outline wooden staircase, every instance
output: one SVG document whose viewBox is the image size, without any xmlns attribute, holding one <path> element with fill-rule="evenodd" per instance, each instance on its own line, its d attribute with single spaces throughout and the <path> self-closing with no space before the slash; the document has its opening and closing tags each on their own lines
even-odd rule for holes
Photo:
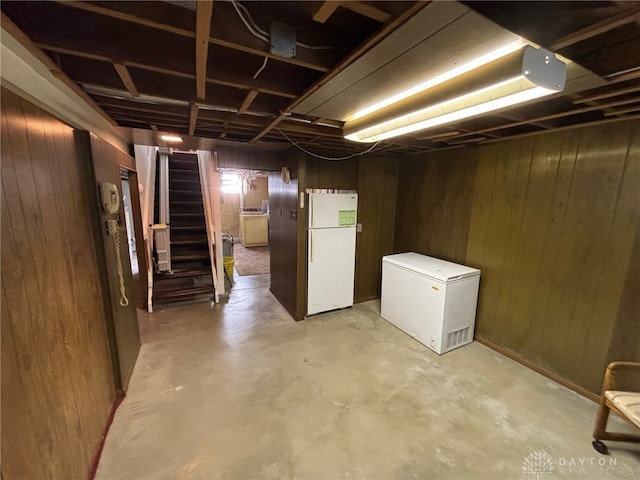
<svg viewBox="0 0 640 480">
<path fill-rule="evenodd" d="M 198 296 L 214 294 L 209 250 L 198 163 L 195 155 L 174 153 L 169 156 L 169 193 L 171 273 L 154 273 L 153 303 L 158 304 L 188 300 Z"/>
</svg>

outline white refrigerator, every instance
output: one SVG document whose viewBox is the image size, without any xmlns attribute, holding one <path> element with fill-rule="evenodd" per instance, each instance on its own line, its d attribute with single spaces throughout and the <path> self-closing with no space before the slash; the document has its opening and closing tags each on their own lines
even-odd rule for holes
<svg viewBox="0 0 640 480">
<path fill-rule="evenodd" d="M 480 270 L 412 252 L 383 256 L 382 275 L 381 316 L 385 319 L 437 353 L 442 354 L 473 341 L 480 275 Z"/>
<path fill-rule="evenodd" d="M 358 193 L 309 193 L 308 201 L 307 282 L 307 315 L 353 306 L 357 209 Z"/>
</svg>

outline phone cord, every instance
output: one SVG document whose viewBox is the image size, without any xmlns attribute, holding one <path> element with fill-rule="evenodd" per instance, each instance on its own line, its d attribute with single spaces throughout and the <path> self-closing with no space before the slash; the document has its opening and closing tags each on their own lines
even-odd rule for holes
<svg viewBox="0 0 640 480">
<path fill-rule="evenodd" d="M 126 295 L 125 284 L 122 265 L 119 232 L 118 223 L 114 220 L 109 220 L 109 231 L 112 236 L 114 245 L 116 258 L 117 272 L 119 277 L 120 295 L 120 306 L 125 307 L 129 305 L 129 301 Z"/>
</svg>

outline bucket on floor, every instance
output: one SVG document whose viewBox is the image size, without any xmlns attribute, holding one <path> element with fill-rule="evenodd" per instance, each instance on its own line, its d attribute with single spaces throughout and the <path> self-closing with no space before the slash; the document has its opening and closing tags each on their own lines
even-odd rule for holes
<svg viewBox="0 0 640 480">
<path fill-rule="evenodd" d="M 224 268 L 226 273 L 229 277 L 233 278 L 233 273 L 235 261 L 235 257 L 224 256 L 223 259 Z"/>
</svg>

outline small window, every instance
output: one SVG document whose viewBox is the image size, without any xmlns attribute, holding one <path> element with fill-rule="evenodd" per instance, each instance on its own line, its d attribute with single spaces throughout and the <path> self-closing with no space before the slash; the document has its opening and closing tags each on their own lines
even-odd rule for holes
<svg viewBox="0 0 640 480">
<path fill-rule="evenodd" d="M 235 174 L 227 173 L 223 173 L 221 177 L 222 187 L 222 191 L 225 193 L 235 193 L 239 194 L 241 191 L 241 179 L 239 175 Z"/>
</svg>

